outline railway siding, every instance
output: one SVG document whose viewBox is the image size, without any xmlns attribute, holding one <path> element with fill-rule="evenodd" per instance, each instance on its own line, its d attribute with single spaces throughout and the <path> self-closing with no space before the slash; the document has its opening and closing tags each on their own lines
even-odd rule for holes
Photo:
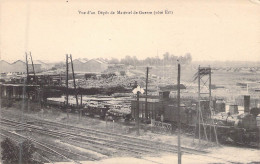
<svg viewBox="0 0 260 164">
<path fill-rule="evenodd" d="M 143 139 L 137 137 L 103 131 L 86 127 L 80 127 L 53 121 L 43 119 L 25 113 L 21 116 L 18 112 L 9 112 L 2 110 L 0 118 L 1 129 L 4 128 L 0 134 L 4 133 L 4 134 L 13 138 L 22 136 L 26 139 L 29 139 L 36 144 L 38 152 L 42 156 L 41 159 L 48 162 L 56 162 L 55 156 L 59 156 L 58 161 L 70 161 L 77 163 L 81 160 L 100 160 L 108 158 L 126 156 L 131 156 L 137 158 L 142 158 L 148 156 L 159 156 L 163 154 L 173 153 L 177 153 L 177 147 L 173 145 L 151 140 Z M 203 154 L 207 153 L 207 151 L 183 147 L 183 153 L 194 154 Z"/>
</svg>

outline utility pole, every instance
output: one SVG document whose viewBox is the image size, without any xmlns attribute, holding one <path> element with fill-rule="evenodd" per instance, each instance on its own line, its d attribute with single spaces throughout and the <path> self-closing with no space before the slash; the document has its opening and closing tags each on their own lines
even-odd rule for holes
<svg viewBox="0 0 260 164">
<path fill-rule="evenodd" d="M 211 69 L 209 66 L 209 102 L 210 114 L 209 118 L 210 116 L 209 120 L 210 118 L 210 134 L 209 133 L 210 137 L 210 141 L 212 141 L 212 133 L 211 135 L 212 127 L 211 127 L 213 124 L 211 123 L 213 123 L 211 118 L 212 112 L 213 114 L 212 109 L 212 103 L 211 88 L 212 87 L 211 80 Z"/>
<path fill-rule="evenodd" d="M 81 94 L 81 108 L 82 106 L 82 92 Z"/>
<path fill-rule="evenodd" d="M 67 118 L 69 118 L 69 114 L 68 111 L 69 113 L 68 106 L 68 70 L 69 72 L 68 67 L 68 54 L 66 54 L 66 106 Z"/>
<path fill-rule="evenodd" d="M 34 75 L 34 79 L 37 85 L 37 81 L 35 72 L 34 65 L 32 57 L 31 52 L 29 53 L 30 55 L 32 66 L 33 71 Z"/>
<path fill-rule="evenodd" d="M 80 109 L 80 117 L 82 117 L 82 113 L 83 103 L 81 102 L 83 102 L 82 98 L 83 96 L 81 92 L 81 96 Z"/>
<path fill-rule="evenodd" d="M 197 108 L 198 112 L 197 112 L 199 116 L 198 115 L 199 119 L 198 117 L 199 122 L 198 120 L 199 132 L 199 144 L 201 142 L 200 129 L 200 117 L 201 111 L 200 110 L 201 106 L 200 108 L 201 103 L 200 105 L 201 101 L 200 103 L 200 67 L 199 65 L 198 72 L 198 110 Z"/>
<path fill-rule="evenodd" d="M 79 111 L 80 121 L 82 117 L 83 103 L 83 99 L 82 88 L 79 87 L 78 90 L 78 92 L 76 93 L 80 94 L 80 100 Z"/>
<path fill-rule="evenodd" d="M 177 85 L 178 83 L 177 88 L 178 90 L 177 94 L 178 110 L 178 164 L 181 164 L 181 141 L 180 137 L 181 129 L 180 112 L 180 70 L 181 72 L 180 64 L 178 64 L 178 72 Z"/>
<path fill-rule="evenodd" d="M 79 109 L 78 106 L 78 98 L 76 86 L 75 77 L 73 63 L 72 59 L 72 55 L 70 55 L 71 63 L 72 72 L 73 78 L 74 88 L 76 100 L 77 109 Z M 79 111 L 79 119 L 81 117 L 81 113 Z"/>
<path fill-rule="evenodd" d="M 137 93 L 137 109 L 136 107 L 137 111 L 136 114 L 136 118 L 137 132 L 138 137 L 140 135 L 140 131 L 139 128 L 140 130 L 139 116 L 139 96 L 140 92 L 138 90 Z"/>
<path fill-rule="evenodd" d="M 28 56 L 26 51 L 25 55 L 26 53 L 26 64 L 27 78 L 25 79 L 27 79 L 25 84 L 28 84 L 29 84 L 29 75 L 28 60 Z M 27 99 L 26 104 L 27 104 L 26 109 L 28 112 L 29 108 L 28 110 L 29 106 L 29 103 L 30 95 L 26 88 L 26 87 L 24 84 L 24 91 L 27 92 Z M 25 94 L 23 93 L 24 98 L 25 96 Z"/>
<path fill-rule="evenodd" d="M 27 79 L 26 83 L 28 84 L 29 78 L 29 74 L 28 63 L 28 59 L 27 52 L 25 53 L 26 57 L 26 67 L 27 75 Z"/>
<path fill-rule="evenodd" d="M 144 89 L 142 89 L 139 85 L 138 87 L 137 82 L 135 82 L 135 87 L 136 87 L 133 91 L 133 93 L 137 95 L 136 107 L 135 116 L 135 120 L 137 132 L 137 135 L 140 135 L 139 128 L 140 130 L 139 112 L 139 97 L 140 93 L 142 94 L 144 93 Z"/>
<path fill-rule="evenodd" d="M 146 91 L 145 104 L 145 117 L 147 121 L 148 119 L 148 105 L 147 101 L 148 87 L 148 79 L 149 67 L 147 67 L 146 76 Z"/>
</svg>

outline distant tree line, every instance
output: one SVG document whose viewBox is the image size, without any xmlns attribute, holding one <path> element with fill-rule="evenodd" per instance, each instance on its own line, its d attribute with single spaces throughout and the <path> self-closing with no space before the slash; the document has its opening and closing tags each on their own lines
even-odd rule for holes
<svg viewBox="0 0 260 164">
<path fill-rule="evenodd" d="M 105 61 L 110 64 L 121 64 L 137 66 L 145 65 L 158 66 L 169 65 L 173 65 L 177 63 L 178 61 L 182 64 L 187 64 L 191 63 L 192 59 L 192 57 L 190 53 L 186 53 L 186 54 L 182 56 L 177 56 L 169 53 L 169 52 L 165 52 L 167 53 L 164 53 L 162 58 L 161 58 L 158 56 L 152 57 L 148 57 L 144 59 L 137 59 L 137 57 L 128 55 L 123 58 L 120 60 L 116 58 L 106 59 L 108 58 L 96 58 L 102 61 Z M 59 68 L 63 68 L 66 67 L 65 63 L 63 62 L 58 62 L 60 63 L 56 63 L 52 70 L 55 70 Z M 82 58 L 87 61 L 88 59 L 86 58 Z"/>
<path fill-rule="evenodd" d="M 178 61 L 182 64 L 188 64 L 192 61 L 192 57 L 190 53 L 187 53 L 183 56 L 176 56 L 167 52 L 163 54 L 163 58 L 158 57 L 160 56 L 152 57 L 147 57 L 146 59 L 140 60 L 135 56 L 126 56 L 120 60 L 116 58 L 107 59 L 103 59 L 106 61 L 111 64 L 121 64 L 137 66 L 144 65 L 160 66 L 165 65 L 173 65 L 177 63 Z"/>
</svg>

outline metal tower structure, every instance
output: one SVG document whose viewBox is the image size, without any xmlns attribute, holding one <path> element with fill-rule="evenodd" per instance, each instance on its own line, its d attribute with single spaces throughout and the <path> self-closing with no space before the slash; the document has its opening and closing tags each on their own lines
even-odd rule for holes
<svg viewBox="0 0 260 164">
<path fill-rule="evenodd" d="M 68 88 L 69 72 L 69 58 L 71 62 L 72 75 L 73 77 L 74 88 L 76 100 L 77 109 L 78 107 L 78 95 L 76 85 L 74 71 L 73 63 L 72 58 L 72 57 L 71 53 L 69 57 L 67 53 L 66 55 L 66 104 L 67 112 L 67 116 L 69 119 L 68 110 L 68 96 L 69 96 L 68 92 Z M 79 118 L 81 118 L 81 112 L 79 112 Z"/>
<path fill-rule="evenodd" d="M 29 67 L 29 63 L 28 58 L 31 59 L 32 71 L 33 75 L 34 73 L 34 78 L 33 83 L 34 81 L 37 85 L 37 80 L 35 70 L 33 61 L 32 57 L 31 52 L 25 52 L 26 61 L 25 59 L 26 67 L 27 79 L 27 83 L 29 83 L 30 77 Z"/>
<path fill-rule="evenodd" d="M 198 79 L 198 101 L 197 116 L 199 141 L 200 143 L 201 137 L 201 125 L 202 125 L 205 137 L 207 141 L 211 140 L 212 142 L 212 136 L 211 134 L 212 130 L 212 126 L 214 131 L 216 142 L 218 143 L 217 135 L 215 125 L 212 119 L 211 120 L 211 115 L 214 114 L 213 107 L 212 97 L 211 92 L 212 91 L 211 76 L 212 72 L 210 67 L 200 67 L 199 65 L 198 71 L 195 75 L 195 76 L 194 80 Z M 207 128 L 208 125 L 210 129 L 209 130 L 209 140 L 208 139 Z M 195 133 L 196 135 L 197 125 L 196 123 L 195 129 Z"/>
</svg>

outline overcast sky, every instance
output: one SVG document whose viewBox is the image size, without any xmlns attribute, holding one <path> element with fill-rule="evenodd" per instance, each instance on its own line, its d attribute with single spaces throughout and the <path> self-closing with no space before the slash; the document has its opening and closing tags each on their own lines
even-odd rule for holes
<svg viewBox="0 0 260 164">
<path fill-rule="evenodd" d="M 260 61 L 260 4 L 249 0 L 186 0 L 182 1 L 176 0 L 172 1 L 168 0 L 160 1 L 139 1 L 135 0 L 127 1 L 114 0 L 106 1 L 83 1 L 72 2 L 75 0 L 38 0 L 34 1 L 18 0 L 0 0 L 0 41 L 1 59 L 8 60 L 24 59 L 24 55 L 25 51 L 31 51 L 34 59 L 48 60 L 53 61 L 64 61 L 66 53 L 72 54 L 74 58 L 91 58 L 102 57 L 106 58 L 115 57 L 121 58 L 128 55 L 143 59 L 150 56 L 153 57 L 158 54 L 161 58 L 163 53 L 168 52 L 175 55 L 183 55 L 188 52 L 192 54 L 193 60 L 219 60 Z M 153 15 L 97 15 L 98 11 L 116 11 L 162 11 L 166 10 L 173 11 L 173 14 Z M 96 15 L 79 14 L 78 10 L 83 11 L 95 11 Z"/>
</svg>

